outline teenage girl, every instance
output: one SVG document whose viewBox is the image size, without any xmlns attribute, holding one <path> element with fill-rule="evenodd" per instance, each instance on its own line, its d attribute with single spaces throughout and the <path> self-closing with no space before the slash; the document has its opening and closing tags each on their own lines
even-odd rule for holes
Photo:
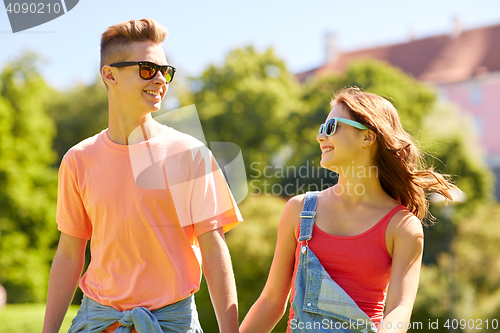
<svg viewBox="0 0 500 333">
<path fill-rule="evenodd" d="M 311 192 L 291 198 L 282 213 L 279 225 L 277 245 L 268 280 L 262 293 L 245 318 L 239 331 L 243 333 L 261 333 L 270 332 L 285 312 L 287 299 L 291 293 L 291 306 L 287 332 L 406 332 L 417 291 L 423 250 L 423 232 L 421 220 L 429 216 L 426 192 L 437 192 L 451 200 L 450 190 L 455 187 L 447 181 L 448 177 L 421 166 L 420 153 L 408 133 L 402 128 L 397 111 L 389 101 L 377 95 L 360 91 L 356 88 L 349 88 L 339 92 L 331 103 L 332 109 L 325 122 L 320 127 L 317 139 L 322 152 L 320 166 L 339 173 L 339 179 L 336 185 L 320 192 Z"/>
</svg>

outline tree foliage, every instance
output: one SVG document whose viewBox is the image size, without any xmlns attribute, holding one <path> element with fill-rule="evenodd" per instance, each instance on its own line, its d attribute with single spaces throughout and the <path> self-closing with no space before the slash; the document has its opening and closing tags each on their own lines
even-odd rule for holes
<svg viewBox="0 0 500 333">
<path fill-rule="evenodd" d="M 465 202 L 450 203 L 449 207 L 443 207 L 443 203 L 431 204 L 431 213 L 438 217 L 439 223 L 430 228 L 424 229 L 426 242 L 424 257 L 424 264 L 436 264 L 440 254 L 449 252 L 453 239 L 453 235 L 457 233 L 457 229 L 464 219 L 476 214 L 476 210 L 484 204 L 491 201 L 493 196 L 493 174 L 487 167 L 470 119 L 459 112 L 456 108 L 451 105 L 441 102 L 435 104 L 431 111 L 423 120 L 420 143 L 425 148 L 427 164 L 434 165 L 438 171 L 450 174 L 453 181 L 466 195 Z"/>
<path fill-rule="evenodd" d="M 48 112 L 51 118 L 55 121 L 57 129 L 57 134 L 54 141 L 54 149 L 57 151 L 60 161 L 65 153 L 74 145 L 81 141 L 98 133 L 107 127 L 108 115 L 108 102 L 106 89 L 99 76 L 92 84 L 88 85 L 80 84 L 68 91 L 54 93 L 49 105 Z"/>
<path fill-rule="evenodd" d="M 270 164 L 273 156 L 283 145 L 290 130 L 293 126 L 289 121 L 289 115 L 300 110 L 300 88 L 296 80 L 287 70 L 284 62 L 275 56 L 272 48 L 261 54 L 252 47 L 248 47 L 230 52 L 222 66 L 210 65 L 201 76 L 192 80 L 191 85 L 195 91 L 190 101 L 196 104 L 208 141 L 220 141 L 237 143 L 241 148 L 248 173 L 250 163 L 257 162 L 263 167 Z"/>
<path fill-rule="evenodd" d="M 498 319 L 500 315 L 500 283 L 498 279 L 500 272 L 500 250 L 498 246 L 500 239 L 500 205 L 496 203 L 481 203 L 474 213 L 461 219 L 454 231 L 449 251 L 440 253 L 435 264 L 422 266 L 420 285 L 412 317 L 412 321 L 428 322 L 438 320 L 441 324 L 435 332 L 449 332 L 443 325 L 449 319 L 473 319 L 478 328 L 485 332 L 494 332 L 498 331 L 492 328 L 491 322 Z M 468 327 L 457 332 L 472 332 L 477 331 Z M 489 327 L 485 324 L 488 320 Z"/>
<path fill-rule="evenodd" d="M 473 120 L 468 116 L 461 114 L 454 106 L 441 102 L 434 105 L 430 112 L 423 120 L 420 142 L 428 154 L 428 164 L 432 163 L 431 156 L 438 157 L 434 162 L 442 171 L 451 175 L 458 186 L 467 195 L 467 199 L 459 211 L 460 217 L 475 212 L 474 208 L 483 202 L 487 202 L 493 200 L 493 175 L 486 165 L 484 151 L 480 148 L 478 138 L 473 126 Z"/>
<path fill-rule="evenodd" d="M 4 285 L 8 293 L 8 302 L 42 301 L 45 295 L 50 261 L 53 254 L 52 249 L 56 238 L 55 225 L 55 210 L 57 173 L 51 166 L 56 156 L 52 149 L 52 139 L 55 133 L 53 121 L 46 115 L 47 97 L 50 92 L 44 81 L 38 74 L 34 65 L 36 58 L 33 54 L 25 54 L 19 61 L 7 64 L 0 75 L 0 246 L 0 283 Z"/>
</svg>

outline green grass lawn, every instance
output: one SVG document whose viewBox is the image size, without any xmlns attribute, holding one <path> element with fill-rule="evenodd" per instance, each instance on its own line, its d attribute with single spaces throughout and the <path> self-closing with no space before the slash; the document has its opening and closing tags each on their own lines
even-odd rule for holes
<svg viewBox="0 0 500 333">
<path fill-rule="evenodd" d="M 0 333 L 40 333 L 42 330 L 43 321 L 45 312 L 45 304 L 9 304 L 4 308 L 0 310 Z M 71 306 L 65 318 L 62 326 L 60 332 L 67 332 L 70 326 L 72 318 L 76 315 L 79 306 Z"/>
</svg>

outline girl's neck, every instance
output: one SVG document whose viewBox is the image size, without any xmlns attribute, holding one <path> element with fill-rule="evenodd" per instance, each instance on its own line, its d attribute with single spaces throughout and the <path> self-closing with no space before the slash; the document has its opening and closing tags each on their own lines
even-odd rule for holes
<svg viewBox="0 0 500 333">
<path fill-rule="evenodd" d="M 389 195 L 383 190 L 375 167 L 360 167 L 358 166 L 355 171 L 346 172 L 343 174 L 339 174 L 339 179 L 337 184 L 332 188 L 333 194 L 347 206 L 354 207 L 364 203 L 374 203 L 389 199 Z"/>
</svg>

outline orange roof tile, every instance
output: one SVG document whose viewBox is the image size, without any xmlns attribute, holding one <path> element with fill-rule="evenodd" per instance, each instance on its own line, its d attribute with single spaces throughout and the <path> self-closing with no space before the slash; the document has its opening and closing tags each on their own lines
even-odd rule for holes
<svg viewBox="0 0 500 333">
<path fill-rule="evenodd" d="M 337 59 L 318 68 L 297 74 L 298 81 L 304 81 L 308 77 L 314 74 L 322 74 L 334 72 L 342 72 L 351 60 L 366 58 L 373 58 L 387 62 L 399 68 L 412 75 L 419 80 L 436 83 L 448 83 L 466 80 L 477 74 L 500 71 L 500 24 L 463 31 L 460 35 L 454 37 L 450 35 L 441 35 L 408 41 L 408 42 L 341 53 Z"/>
</svg>

